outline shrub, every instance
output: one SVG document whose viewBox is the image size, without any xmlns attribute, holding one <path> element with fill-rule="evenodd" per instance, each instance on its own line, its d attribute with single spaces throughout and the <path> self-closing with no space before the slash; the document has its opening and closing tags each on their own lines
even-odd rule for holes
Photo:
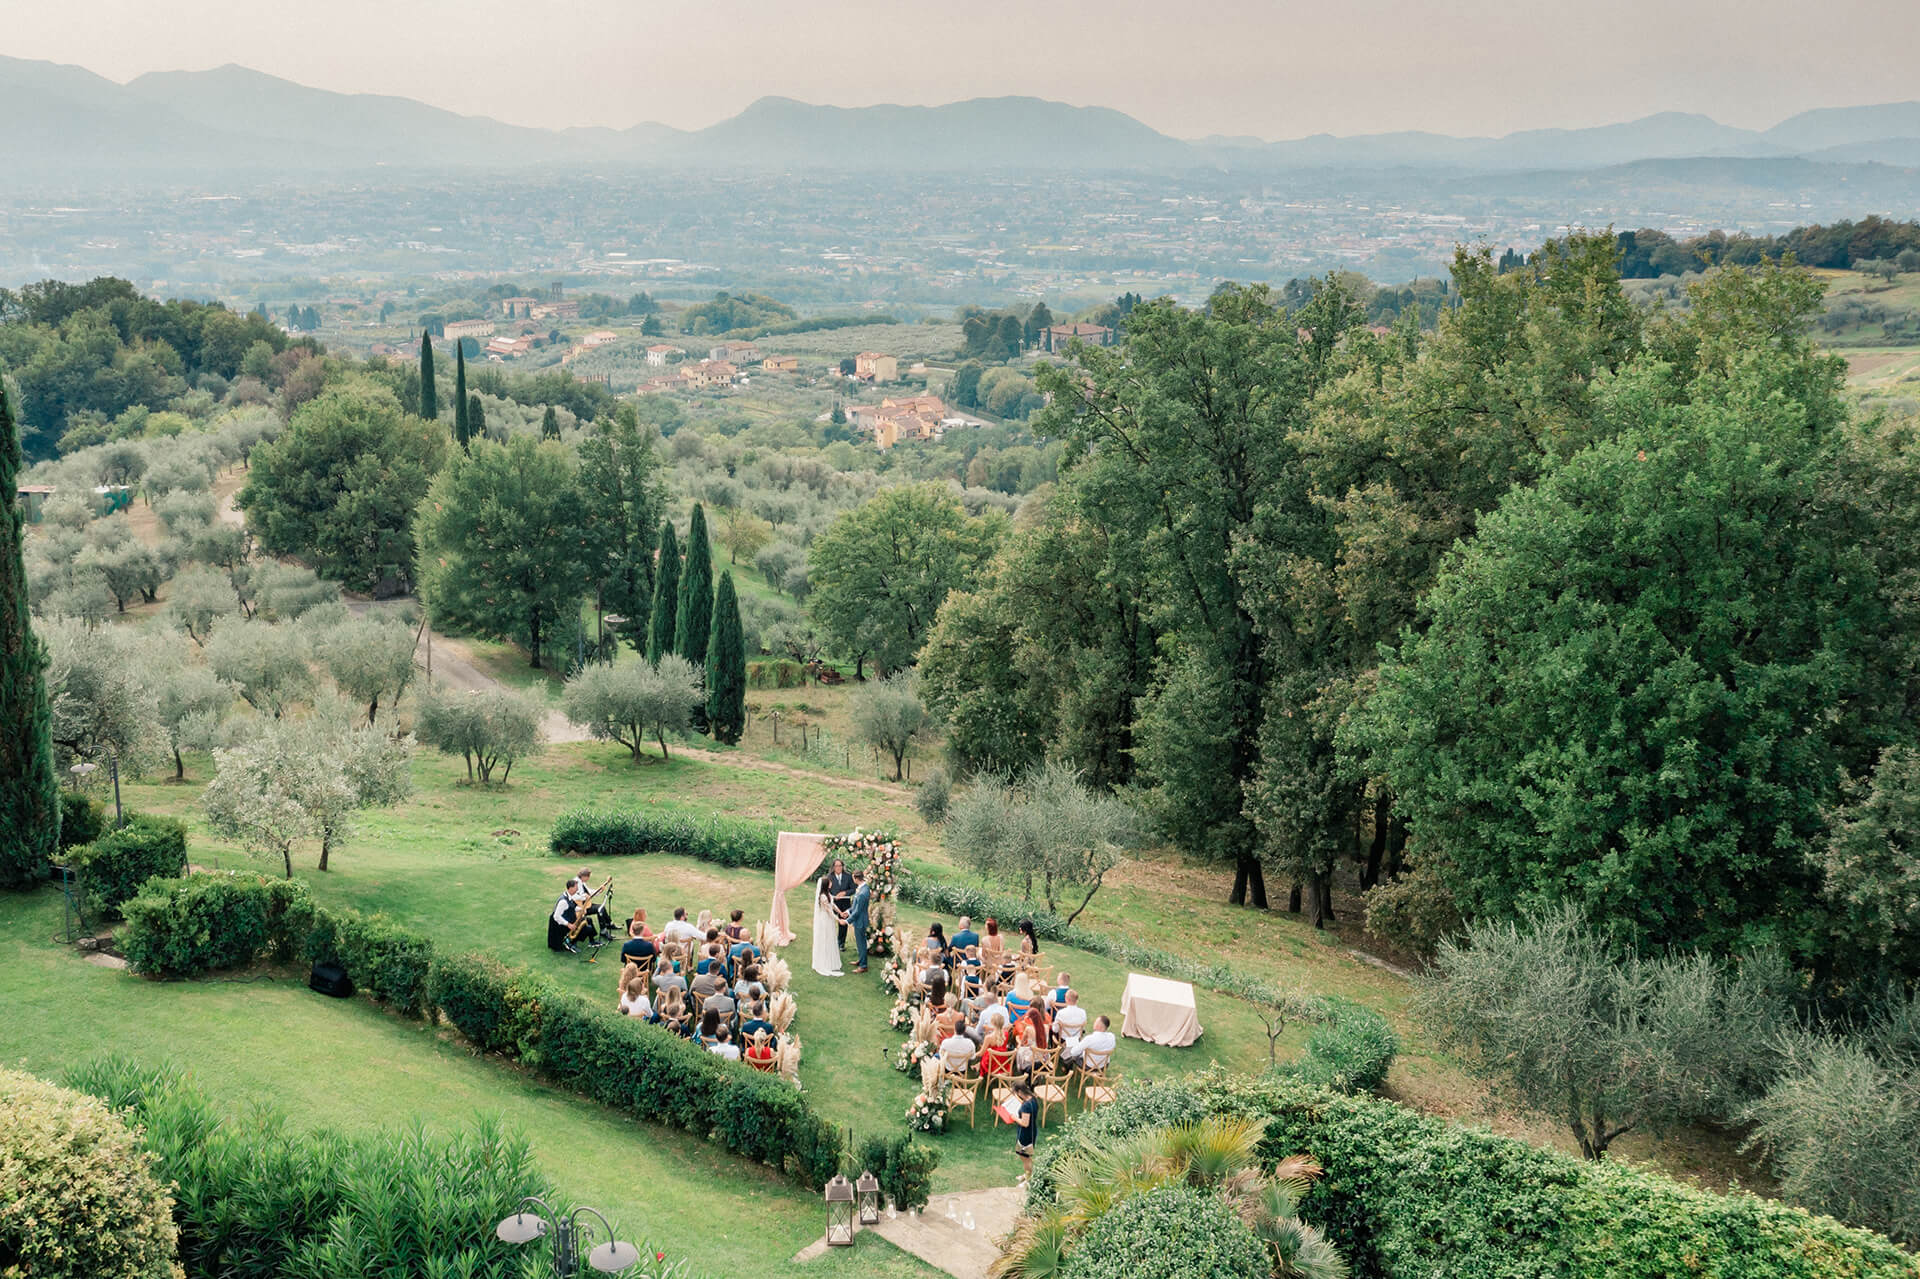
<svg viewBox="0 0 1920 1279">
<path fill-rule="evenodd" d="M 451 958 L 436 958 L 430 970 L 429 993 L 430 1004 L 475 1047 L 483 1052 L 500 1052 L 530 1066 L 536 1064 L 540 1007 L 552 990 L 544 980 L 530 973 L 514 970 L 488 955 L 470 954 Z"/>
<path fill-rule="evenodd" d="M 121 951 L 136 972 L 152 976 L 178 978 L 251 964 L 274 944 L 271 906 L 274 899 L 262 875 L 228 872 L 169 879 L 150 878 L 137 895 L 123 904 L 126 925 L 116 937 Z"/>
<path fill-rule="evenodd" d="M 761 689 L 775 688 L 780 689 L 803 686 L 806 681 L 806 670 L 799 662 L 785 658 L 750 662 L 748 666 L 748 682 L 750 687 Z"/>
<path fill-rule="evenodd" d="M 525 1141 L 487 1122 L 450 1138 L 430 1138 L 421 1130 L 353 1135 L 295 1130 L 277 1112 L 251 1113 L 242 1123 L 218 1112 L 201 1092 L 174 1074 L 110 1060 L 81 1072 L 81 1081 L 124 1103 L 162 1177 L 176 1182 L 180 1253 L 189 1274 L 236 1279 L 283 1279 L 287 1276 L 517 1275 L 523 1261 L 490 1228 L 506 1206 L 529 1194 L 551 1196 L 552 1189 L 537 1172 Z"/>
<path fill-rule="evenodd" d="M 925 1207 L 931 1196 L 932 1174 L 939 1164 L 939 1152 L 913 1139 L 911 1132 L 889 1135 L 872 1135 L 863 1142 L 856 1167 L 849 1171 L 849 1179 L 856 1179 L 861 1171 L 871 1171 L 880 1184 L 882 1194 L 901 1210 Z"/>
<path fill-rule="evenodd" d="M 930 825 L 937 825 L 945 820 L 951 799 L 952 785 L 951 778 L 944 767 L 937 765 L 930 769 L 914 794 L 914 804 L 921 817 Z"/>
<path fill-rule="evenodd" d="M 106 821 L 103 809 L 83 793 L 65 789 L 60 794 L 61 820 L 59 843 L 61 850 L 90 843 L 99 838 L 106 828 Z"/>
<path fill-rule="evenodd" d="M 337 962 L 357 986 L 379 1002 L 388 1003 L 406 1016 L 423 1017 L 428 1007 L 429 974 L 433 957 L 432 944 L 424 935 L 402 927 L 381 915 L 361 916 L 356 913 L 316 910 L 306 952 L 312 962 Z"/>
<path fill-rule="evenodd" d="M 1323 1227 L 1346 1256 L 1357 1279 L 1420 1279 L 1437 1274 L 1471 1274 L 1483 1279 L 1520 1279 L 1549 1274 L 1565 1279 L 1610 1279 L 1622 1275 L 1766 1276 L 1775 1279 L 1915 1279 L 1914 1259 L 1883 1238 L 1742 1192 L 1719 1196 L 1631 1166 L 1590 1162 L 1481 1130 L 1462 1128 L 1378 1098 L 1341 1096 L 1278 1075 L 1255 1079 L 1214 1070 L 1179 1084 L 1209 1113 L 1265 1118 L 1262 1157 L 1269 1163 L 1296 1153 L 1309 1153 L 1328 1170 L 1304 1201 L 1304 1215 Z"/>
<path fill-rule="evenodd" d="M 622 810 L 600 813 L 575 808 L 556 819 L 549 838 L 553 852 L 608 856 L 666 853 L 685 856 L 725 866 L 771 871 L 774 866 L 776 832 L 761 823 L 688 813 L 672 809 Z"/>
<path fill-rule="evenodd" d="M 1175 1183 L 1126 1198 L 1092 1223 L 1062 1270 L 1063 1279 L 1110 1279 L 1114 1275 L 1133 1279 L 1241 1279 L 1270 1273 L 1268 1252 L 1248 1226 L 1228 1208 L 1219 1195 Z"/>
<path fill-rule="evenodd" d="M 1397 879 L 1377 884 L 1364 895 L 1365 927 L 1368 933 L 1422 960 L 1431 959 L 1443 938 L 1459 928 L 1463 922 L 1444 877 L 1429 867 L 1419 867 Z"/>
<path fill-rule="evenodd" d="M 1127 1134 L 1146 1129 L 1173 1127 L 1197 1121 L 1205 1116 L 1209 1108 L 1196 1089 L 1184 1081 L 1164 1080 L 1149 1082 L 1128 1082 L 1121 1087 L 1112 1102 L 1074 1118 L 1066 1131 L 1074 1139 L 1043 1142 L 1035 1153 L 1033 1174 L 1029 1182 L 1025 1211 L 1032 1214 L 1054 1200 L 1054 1173 L 1061 1158 L 1085 1147 L 1102 1147 Z"/>
<path fill-rule="evenodd" d="M 122 828 L 105 833 L 77 850 L 73 860 L 78 869 L 86 909 L 105 918 L 119 918 L 121 908 L 150 878 L 179 876 L 186 865 L 186 827 L 176 819 L 134 815 Z"/>
<path fill-rule="evenodd" d="M 47 1279 L 177 1279 L 183 1274 L 174 1260 L 177 1236 L 171 1196 L 129 1127 L 100 1101 L 18 1072 L 0 1071 L 0 1273 Z"/>
<path fill-rule="evenodd" d="M 1287 1068 L 1302 1081 L 1343 1093 L 1372 1092 L 1382 1085 L 1397 1053 L 1397 1036 L 1384 1018 L 1372 1010 L 1339 998 L 1325 1000 L 1326 1019 L 1310 1033 L 1302 1058 Z"/>
</svg>

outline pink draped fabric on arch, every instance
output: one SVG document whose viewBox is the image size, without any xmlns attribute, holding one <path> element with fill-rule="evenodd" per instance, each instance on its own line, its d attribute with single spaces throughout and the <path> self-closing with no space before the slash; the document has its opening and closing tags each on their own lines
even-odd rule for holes
<svg viewBox="0 0 1920 1279">
<path fill-rule="evenodd" d="M 796 937 L 790 926 L 786 897 L 790 889 L 807 881 L 824 859 L 826 835 L 783 831 L 778 834 L 776 850 L 775 887 L 768 919 L 771 930 L 782 946 L 790 942 Z"/>
</svg>

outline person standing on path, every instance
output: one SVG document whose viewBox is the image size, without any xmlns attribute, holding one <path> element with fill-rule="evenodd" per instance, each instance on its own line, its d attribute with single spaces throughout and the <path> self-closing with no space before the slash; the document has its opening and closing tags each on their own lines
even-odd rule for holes
<svg viewBox="0 0 1920 1279">
<path fill-rule="evenodd" d="M 863 973 L 867 971 L 868 927 L 868 913 L 871 890 L 864 871 L 856 871 L 853 876 L 856 887 L 850 902 L 847 918 L 847 927 L 852 928 L 856 947 L 856 962 L 852 972 Z"/>
</svg>

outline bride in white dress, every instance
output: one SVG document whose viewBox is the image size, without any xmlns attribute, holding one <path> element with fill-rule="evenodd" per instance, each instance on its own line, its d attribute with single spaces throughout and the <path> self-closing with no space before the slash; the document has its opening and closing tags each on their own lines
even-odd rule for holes
<svg viewBox="0 0 1920 1279">
<path fill-rule="evenodd" d="M 835 977 L 843 975 L 842 962 L 837 942 L 837 929 L 838 917 L 832 906 L 831 894 L 826 876 L 822 876 L 816 883 L 813 915 L 812 970 L 824 976 Z"/>
</svg>

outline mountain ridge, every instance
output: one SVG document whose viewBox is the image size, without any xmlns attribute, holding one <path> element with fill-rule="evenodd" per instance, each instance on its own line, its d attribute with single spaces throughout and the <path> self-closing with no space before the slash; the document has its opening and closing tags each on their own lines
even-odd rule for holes
<svg viewBox="0 0 1920 1279">
<path fill-rule="evenodd" d="M 1920 102 L 1815 109 L 1759 131 L 1724 125 L 1703 114 L 1673 111 L 1597 127 L 1527 129 L 1500 136 L 1461 137 L 1416 130 L 1344 136 L 1325 134 L 1275 141 L 1243 136 L 1179 140 L 1111 107 L 1074 105 L 1030 96 L 985 97 L 929 106 L 890 104 L 843 108 L 769 95 L 716 124 L 690 131 L 648 121 L 623 129 L 592 126 L 545 130 L 459 113 L 401 96 L 345 93 L 306 86 L 232 63 L 202 71 L 154 71 L 121 85 L 80 67 L 0 56 L 0 110 L 33 126 L 0 136 L 0 165 L 29 174 L 53 171 L 199 174 L 227 169 L 326 172 L 385 166 L 501 169 L 585 163 L 756 168 L 1177 170 L 1183 168 L 1425 169 L 1476 173 L 1599 168 L 1653 159 L 1804 158 L 1910 167 L 1920 162 Z"/>
</svg>

